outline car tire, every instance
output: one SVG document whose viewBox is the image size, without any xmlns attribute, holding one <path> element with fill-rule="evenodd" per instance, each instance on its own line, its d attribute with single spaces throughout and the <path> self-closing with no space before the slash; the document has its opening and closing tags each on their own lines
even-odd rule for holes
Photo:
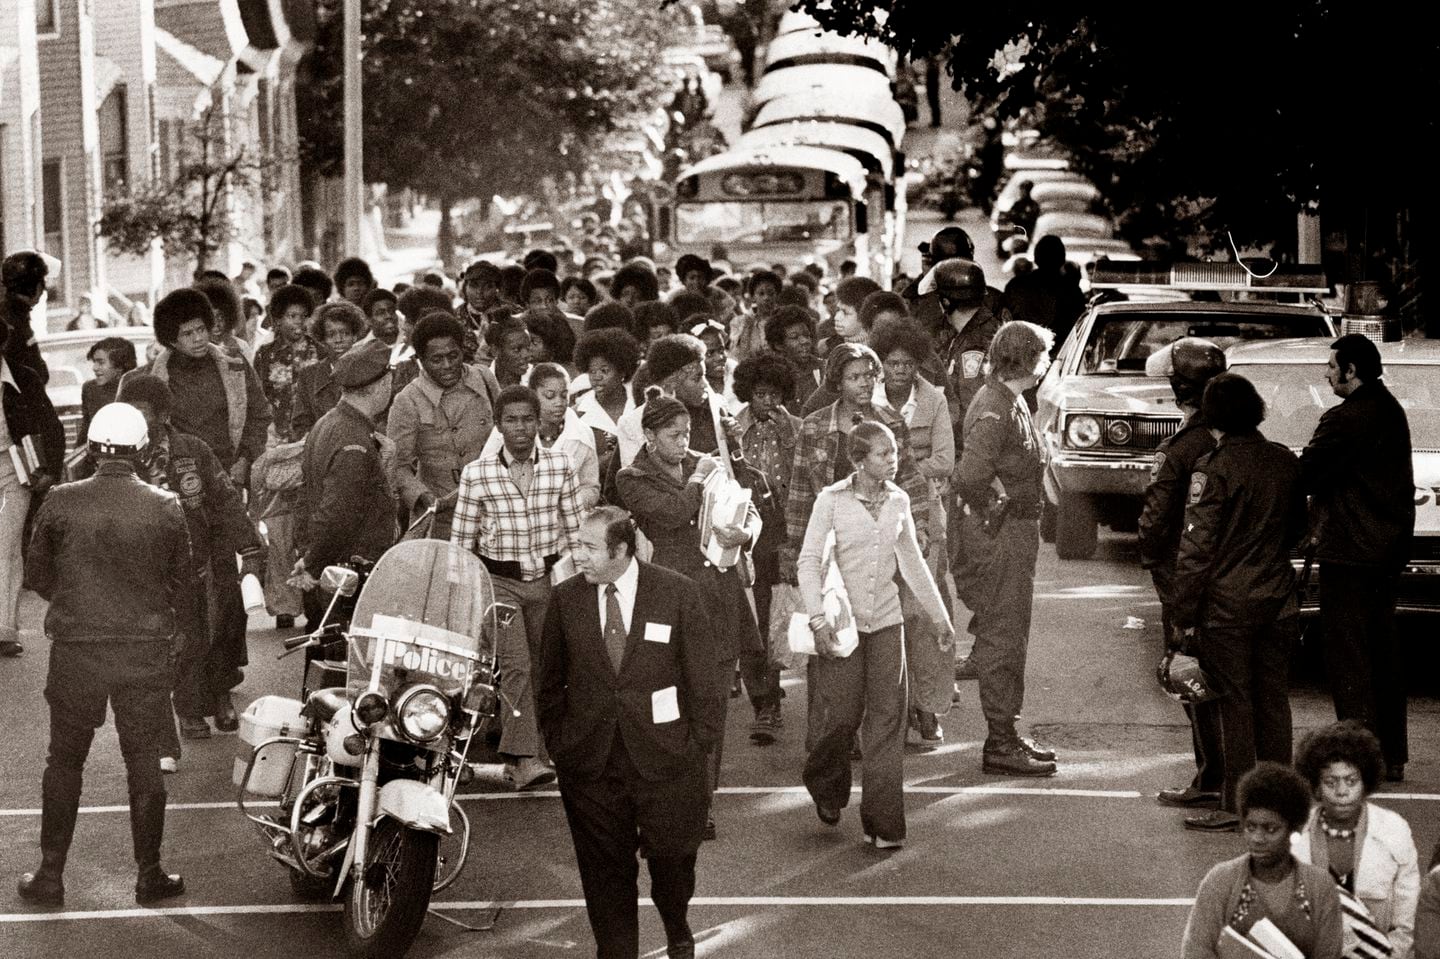
<svg viewBox="0 0 1440 959">
<path fill-rule="evenodd" d="M 1040 518 L 1040 536 L 1042 541 L 1048 544 L 1056 543 L 1057 527 L 1057 511 L 1055 506 L 1045 500 L 1042 504 L 1042 510 Z"/>
<path fill-rule="evenodd" d="M 1068 560 L 1093 558 L 1098 540 L 1098 523 L 1092 499 L 1084 494 L 1072 494 L 1062 493 L 1056 511 L 1055 534 L 1055 545 L 1058 558 Z"/>
</svg>

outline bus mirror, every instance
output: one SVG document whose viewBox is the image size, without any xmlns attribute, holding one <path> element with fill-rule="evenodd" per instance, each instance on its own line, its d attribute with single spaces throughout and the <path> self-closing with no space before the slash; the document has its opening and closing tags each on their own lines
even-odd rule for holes
<svg viewBox="0 0 1440 959">
<path fill-rule="evenodd" d="M 672 217 L 672 208 L 665 203 L 656 207 L 656 231 L 658 240 L 667 242 L 671 239 Z"/>
<path fill-rule="evenodd" d="M 868 208 L 866 203 L 862 202 L 857 202 L 855 206 L 855 226 L 857 234 L 861 234 L 868 233 Z"/>
</svg>

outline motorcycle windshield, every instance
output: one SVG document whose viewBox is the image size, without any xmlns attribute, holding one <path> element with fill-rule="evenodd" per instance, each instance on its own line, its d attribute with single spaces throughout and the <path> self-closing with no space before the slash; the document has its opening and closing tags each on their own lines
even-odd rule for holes
<svg viewBox="0 0 1440 959">
<path fill-rule="evenodd" d="M 378 560 L 359 595 L 351 624 L 347 687 L 352 698 L 372 688 L 391 696 L 403 687 L 421 683 L 435 686 L 447 695 L 466 691 L 484 662 L 494 659 L 494 631 L 486 616 L 493 616 L 494 591 L 488 572 L 476 556 L 441 540 L 422 539 L 397 543 Z"/>
</svg>

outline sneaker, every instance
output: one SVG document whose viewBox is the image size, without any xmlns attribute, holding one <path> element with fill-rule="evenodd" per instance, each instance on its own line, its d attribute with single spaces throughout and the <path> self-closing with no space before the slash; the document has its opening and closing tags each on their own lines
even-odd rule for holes
<svg viewBox="0 0 1440 959">
<path fill-rule="evenodd" d="M 176 757 L 166 756 L 160 757 L 160 768 L 162 773 L 173 774 L 177 772 L 178 765 Z"/>
<path fill-rule="evenodd" d="M 556 771 L 534 757 L 525 757 L 513 764 L 507 764 L 507 775 L 517 792 L 527 791 L 556 780 Z"/>
</svg>

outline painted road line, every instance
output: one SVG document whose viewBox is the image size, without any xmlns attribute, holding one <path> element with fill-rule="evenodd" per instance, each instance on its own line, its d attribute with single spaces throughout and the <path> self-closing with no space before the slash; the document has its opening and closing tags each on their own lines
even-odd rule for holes
<svg viewBox="0 0 1440 959">
<path fill-rule="evenodd" d="M 903 788 L 907 795 L 986 795 L 1112 799 L 1150 799 L 1154 795 L 1146 791 L 1075 788 L 1060 788 L 993 786 L 949 786 L 909 785 Z M 454 798 L 460 802 L 518 801 L 560 798 L 559 790 L 535 790 L 523 792 L 461 794 Z M 724 795 L 807 795 L 807 789 L 802 786 L 732 786 L 718 788 L 717 793 Z M 173 803 L 166 806 L 168 811 L 174 812 L 236 809 L 234 801 Z M 1440 793 L 1418 793 L 1378 792 L 1366 797 L 1373 800 L 1416 801 L 1440 802 Z M 128 813 L 128 805 L 81 806 L 81 814 L 105 814 Z M 41 814 L 41 808 L 0 809 L 0 818 L 35 817 Z M 256 800 L 247 802 L 247 808 L 277 808 L 277 801 Z M 861 794 L 862 786 L 854 785 L 851 789 L 852 794 Z"/>
<path fill-rule="evenodd" d="M 1194 898 L 1156 898 L 1028 896 L 737 896 L 733 897 L 694 897 L 689 904 L 693 907 L 974 907 L 978 906 L 1176 908 L 1193 906 Z M 153 909 L 130 909 L 0 914 L 0 924 L 188 917 L 302 914 L 337 912 L 343 908 L 338 904 L 272 904 L 268 905 L 229 905 L 173 907 Z M 435 902 L 431 908 L 440 911 L 475 911 L 497 909 L 581 909 L 585 904 L 584 899 L 554 899 L 547 900 Z M 641 898 L 638 903 L 648 906 L 654 904 L 647 898 Z"/>
</svg>

